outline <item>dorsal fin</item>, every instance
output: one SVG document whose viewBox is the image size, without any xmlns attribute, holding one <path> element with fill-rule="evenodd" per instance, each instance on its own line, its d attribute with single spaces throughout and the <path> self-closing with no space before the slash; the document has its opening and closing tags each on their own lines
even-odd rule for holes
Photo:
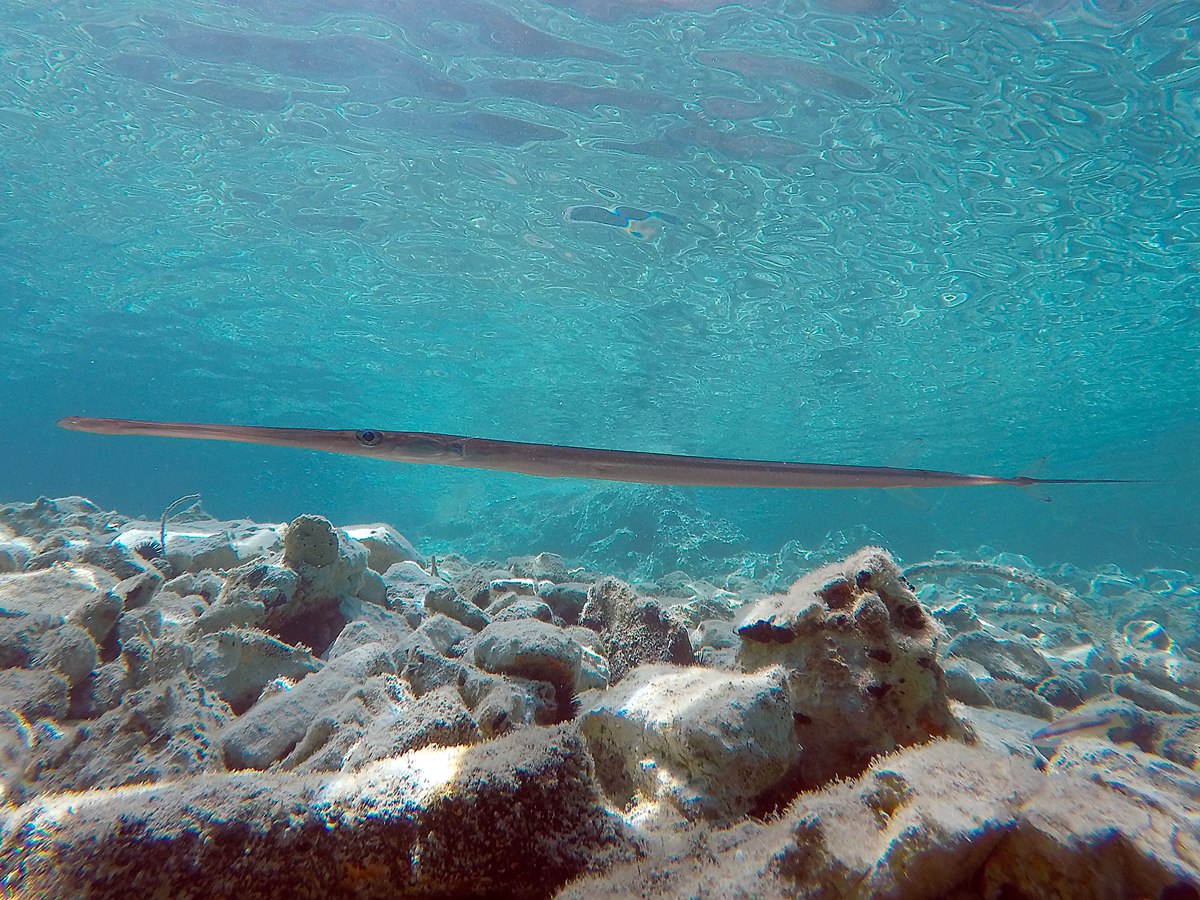
<svg viewBox="0 0 1200 900">
<path fill-rule="evenodd" d="M 892 453 L 885 462 L 885 466 L 897 468 L 908 468 L 924 451 L 926 442 L 924 438 L 918 437 L 905 443 Z"/>
<path fill-rule="evenodd" d="M 1029 496 L 1042 502 L 1052 502 L 1052 498 L 1041 486 L 1039 478 L 1047 460 L 1047 456 L 1042 456 L 1031 463 L 1016 476 L 1017 485 Z"/>
<path fill-rule="evenodd" d="M 1017 477 L 1022 478 L 1039 479 L 1047 461 L 1047 457 L 1043 456 L 1036 459 L 1019 472 Z"/>
</svg>

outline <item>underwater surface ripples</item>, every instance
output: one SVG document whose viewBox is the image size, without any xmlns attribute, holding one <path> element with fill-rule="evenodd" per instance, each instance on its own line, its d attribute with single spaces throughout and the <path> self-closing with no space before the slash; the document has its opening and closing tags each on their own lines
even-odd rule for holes
<svg viewBox="0 0 1200 900">
<path fill-rule="evenodd" d="M 915 436 L 929 448 L 916 465 L 1011 474 L 1042 453 L 1052 455 L 1050 475 L 1191 479 L 1183 488 L 1080 489 L 1043 510 L 1010 498 L 936 495 L 933 512 L 918 513 L 869 497 L 683 492 L 680 496 L 730 520 L 757 550 L 866 524 L 912 554 L 988 541 L 1026 554 L 1180 565 L 1198 556 L 1193 441 L 1199 436 L 1197 280 L 1200 101 L 1196 13 L 1183 3 L 996 8 L 981 4 L 653 4 L 608 0 L 555 3 L 176 2 L 161 4 L 10 4 L 0 18 L 0 165 L 8 178 L 0 227 L 0 343 L 12 370 L 0 396 L 12 422 L 0 484 L 9 500 L 71 491 L 146 513 L 193 489 L 230 515 L 388 519 L 397 504 L 421 531 L 469 519 L 499 552 L 551 548 L 560 532 L 487 519 L 487 503 L 515 495 L 590 495 L 595 487 L 214 448 L 113 443 L 51 432 L 54 416 L 72 414 L 438 430 L 526 440 L 716 455 L 882 464 Z"/>
</svg>

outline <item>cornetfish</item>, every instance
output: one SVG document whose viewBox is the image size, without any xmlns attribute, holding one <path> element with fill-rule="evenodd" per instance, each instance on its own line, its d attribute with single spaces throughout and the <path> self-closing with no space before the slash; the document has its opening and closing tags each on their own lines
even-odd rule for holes
<svg viewBox="0 0 1200 900">
<path fill-rule="evenodd" d="M 753 488 L 834 489 L 901 488 L 1008 485 L 1029 489 L 1044 484 L 1110 484 L 1131 483 L 1124 480 L 1096 479 L 1043 479 L 1019 475 L 1010 478 L 918 469 L 714 458 L 504 441 L 433 433 L 388 431 L 373 429 L 343 430 L 165 422 L 107 418 L 65 417 L 56 423 L 65 429 L 102 434 L 143 435 L 243 442 L 296 448 L 414 463 L 497 470 L 542 477 L 566 477 L 649 484 Z"/>
</svg>

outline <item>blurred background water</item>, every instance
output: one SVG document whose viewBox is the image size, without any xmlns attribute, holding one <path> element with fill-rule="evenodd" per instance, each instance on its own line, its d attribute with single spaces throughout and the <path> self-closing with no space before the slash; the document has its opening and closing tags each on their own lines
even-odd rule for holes
<svg viewBox="0 0 1200 900">
<path fill-rule="evenodd" d="M 620 572 L 725 571 L 746 555 L 875 539 L 909 560 L 986 544 L 1045 563 L 1200 568 L 1200 166 L 1200 6 L 1191 3 L 1027 4 L 660 0 L 463 0 L 41 3 L 9 0 L 0 12 L 0 411 L 0 501 L 81 493 L 105 507 L 152 517 L 177 496 L 198 491 L 211 514 L 268 521 L 319 512 L 341 523 L 388 520 L 420 544 L 495 556 L 551 550 Z M 887 464 L 918 438 L 924 452 L 900 464 L 1010 476 L 1045 454 L 1047 477 L 1148 478 L 1157 484 L 1057 488 L 1049 505 L 1007 488 L 928 491 L 921 509 L 877 493 L 639 488 L 402 465 L 259 447 L 73 434 L 52 426 L 60 415 L 437 431 L 534 442 L 809 462 Z"/>
</svg>

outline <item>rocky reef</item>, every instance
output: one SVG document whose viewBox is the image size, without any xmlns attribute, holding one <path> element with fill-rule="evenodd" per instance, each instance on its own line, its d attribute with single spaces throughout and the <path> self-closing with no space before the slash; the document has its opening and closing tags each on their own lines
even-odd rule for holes
<svg viewBox="0 0 1200 900">
<path fill-rule="evenodd" d="M 424 554 L 387 524 L 342 528 L 307 514 L 285 525 L 214 521 L 196 507 L 164 523 L 131 520 L 76 497 L 0 507 L 0 876 L 8 897 L 381 898 L 548 897 L 1079 898 L 1199 898 L 1200 588 L 1188 572 L 1038 571 L 1028 560 L 987 551 L 971 561 L 948 555 L 903 569 L 883 548 L 867 547 L 779 585 L 742 576 L 715 583 L 672 572 L 635 585 L 544 553 L 498 563 Z"/>
</svg>

